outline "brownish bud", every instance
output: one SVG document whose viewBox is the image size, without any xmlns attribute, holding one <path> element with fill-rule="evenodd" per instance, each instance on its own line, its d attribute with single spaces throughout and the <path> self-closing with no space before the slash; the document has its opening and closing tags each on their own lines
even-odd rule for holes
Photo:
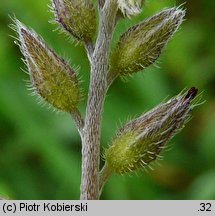
<svg viewBox="0 0 215 216">
<path fill-rule="evenodd" d="M 80 41 L 88 42 L 93 40 L 94 35 L 95 37 L 96 31 L 96 14 L 94 6 L 91 0 L 52 0 L 53 10 L 55 14 L 56 21 L 63 27 L 63 29 L 70 33 L 73 37 Z"/>
<path fill-rule="evenodd" d="M 185 123 L 189 120 L 191 111 L 194 106 L 191 101 L 196 97 L 197 89 L 194 87 L 184 93 L 177 96 L 166 102 L 159 105 L 150 111 L 144 114 L 138 118 L 129 122 L 123 127 L 119 130 L 116 136 L 113 140 L 111 145 L 105 152 L 105 156 L 106 164 L 110 171 L 123 174 L 132 171 L 134 171 L 142 167 L 147 167 L 150 163 L 158 158 L 162 149 L 164 149 L 167 143 L 184 127 Z"/>
</svg>

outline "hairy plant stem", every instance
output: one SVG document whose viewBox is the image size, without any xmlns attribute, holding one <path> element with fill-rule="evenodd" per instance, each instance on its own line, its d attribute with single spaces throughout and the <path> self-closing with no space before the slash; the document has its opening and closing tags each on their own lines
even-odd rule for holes
<svg viewBox="0 0 215 216">
<path fill-rule="evenodd" d="M 99 27 L 99 31 L 98 36 L 93 53 L 88 51 L 88 55 L 91 55 L 90 59 L 91 67 L 91 75 L 88 98 L 85 121 L 85 124 L 83 129 L 82 146 L 82 171 L 81 190 L 81 194 L 80 199 L 85 200 L 99 199 L 99 174 L 100 152 L 100 140 L 101 124 L 103 105 L 108 86 L 107 84 L 108 62 L 109 51 L 113 33 L 115 25 L 115 21 L 117 10 L 117 4 L 115 0 L 106 0 L 102 8 L 100 8 L 99 19 L 100 17 Z"/>
<path fill-rule="evenodd" d="M 105 2 L 105 0 L 98 0 L 98 5 L 100 10 L 102 8 Z"/>
</svg>

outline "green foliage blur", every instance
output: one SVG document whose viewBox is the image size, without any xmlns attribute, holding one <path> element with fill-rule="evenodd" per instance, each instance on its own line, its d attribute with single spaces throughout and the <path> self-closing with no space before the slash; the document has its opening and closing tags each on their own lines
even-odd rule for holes
<svg viewBox="0 0 215 216">
<path fill-rule="evenodd" d="M 215 199 L 215 39 L 214 11 L 215 5 L 215 0 L 190 0 L 182 7 L 187 8 L 186 20 L 179 31 L 170 43 L 158 63 L 159 68 L 153 66 L 136 75 L 127 82 L 123 82 L 119 79 L 115 82 L 109 91 L 105 104 L 102 134 L 102 149 L 107 146 L 121 122 L 125 122 L 128 118 L 136 116 L 158 104 L 165 98 L 176 94 L 186 87 L 198 87 L 203 93 L 203 98 L 206 102 L 194 110 L 192 119 L 181 133 L 176 136 L 169 145 L 171 150 L 163 153 L 165 157 L 160 166 L 154 165 L 154 171 L 142 172 L 132 175 L 119 176 L 113 175 L 105 187 L 102 199 Z M 81 148 L 80 139 L 71 118 L 68 114 L 54 112 L 46 107 L 39 105 L 35 97 L 30 96 L 30 92 L 27 88 L 25 80 L 28 80 L 28 75 L 22 71 L 25 67 L 21 59 L 21 54 L 12 37 L 8 35 L 16 35 L 8 26 L 12 22 L 8 15 L 15 16 L 27 25 L 36 30 L 57 53 L 69 58 L 73 66 L 81 66 L 80 75 L 84 81 L 83 86 L 86 97 L 89 80 L 89 63 L 83 46 L 76 46 L 70 42 L 69 38 L 55 30 L 58 26 L 48 23 L 54 17 L 47 7 L 49 0 L 38 1 L 20 0 L 1 1 L 0 8 L 0 196 L 12 199 L 79 199 L 79 190 L 81 171 Z M 131 20 L 121 20 L 114 36 L 114 45 L 123 31 L 133 24 L 151 15 L 165 7 L 179 5 L 185 1 L 165 0 L 148 0 L 142 14 Z M 79 105 L 83 114 L 86 101 Z"/>
</svg>

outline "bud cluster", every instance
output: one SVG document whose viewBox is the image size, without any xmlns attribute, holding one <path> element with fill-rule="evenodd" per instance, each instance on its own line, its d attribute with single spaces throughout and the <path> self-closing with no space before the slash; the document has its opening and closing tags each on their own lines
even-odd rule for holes
<svg viewBox="0 0 215 216">
<path fill-rule="evenodd" d="M 130 17 L 130 16 L 139 14 L 141 12 L 141 8 L 143 4 L 143 0 L 118 0 L 118 6 L 121 11 L 122 12 L 124 16 L 126 16 Z"/>
<path fill-rule="evenodd" d="M 171 38 L 180 26 L 185 15 L 185 11 L 176 7 L 166 9 L 130 28 L 121 36 L 114 50 L 109 54 L 110 44 L 113 33 L 114 25 L 118 17 L 123 15 L 129 17 L 140 13 L 144 0 L 97 0 L 100 21 L 98 37 L 94 45 L 94 39 L 97 30 L 96 11 L 92 0 L 51 0 L 56 22 L 68 33 L 78 41 L 83 42 L 86 47 L 91 66 L 91 75 L 86 115 L 84 120 L 77 107 L 81 97 L 80 86 L 76 71 L 70 67 L 69 63 L 60 57 L 50 48 L 46 45 L 45 41 L 32 30 L 28 28 L 15 18 L 15 30 L 18 35 L 18 43 L 28 69 L 31 81 L 31 86 L 36 93 L 47 102 L 59 110 L 71 113 L 82 138 L 83 143 L 82 184 L 81 188 L 82 192 L 81 198 L 98 198 L 98 192 L 112 173 L 122 174 L 134 171 L 147 166 L 159 157 L 162 150 L 171 139 L 182 129 L 190 117 L 198 90 L 194 87 L 159 105 L 126 124 L 119 130 L 104 154 L 105 164 L 99 175 L 100 124 L 104 98 L 110 84 L 119 76 L 129 76 L 154 64 Z"/>
</svg>

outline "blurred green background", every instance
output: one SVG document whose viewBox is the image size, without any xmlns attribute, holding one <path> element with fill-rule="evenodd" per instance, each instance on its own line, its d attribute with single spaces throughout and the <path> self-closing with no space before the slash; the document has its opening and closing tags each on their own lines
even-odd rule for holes
<svg viewBox="0 0 215 216">
<path fill-rule="evenodd" d="M 184 130 L 174 138 L 170 144 L 172 150 L 164 153 L 164 159 L 159 166 L 155 165 L 155 171 L 145 172 L 139 172 L 138 175 L 113 176 L 104 188 L 102 199 L 215 199 L 215 39 L 215 0 L 189 0 L 184 6 L 187 10 L 186 20 L 179 31 L 170 43 L 159 61 L 160 68 L 150 67 L 143 73 L 139 73 L 127 82 L 123 82 L 119 79 L 113 84 L 106 99 L 103 122 L 102 139 L 102 147 L 106 146 L 113 136 L 120 122 L 124 122 L 129 117 L 138 115 L 156 105 L 168 96 L 172 96 L 178 93 L 185 87 L 195 86 L 204 92 L 202 100 L 206 100 L 205 104 L 194 110 L 192 121 L 188 123 Z M 1 1 L 0 8 L 0 196 L 15 199 L 79 199 L 79 189 L 81 170 L 81 146 L 79 136 L 69 115 L 61 113 L 57 114 L 38 104 L 35 98 L 30 96 L 25 84 L 29 77 L 20 69 L 25 67 L 21 60 L 21 53 L 9 35 L 14 35 L 14 32 L 7 26 L 12 22 L 8 15 L 15 16 L 27 25 L 35 29 L 57 53 L 70 58 L 72 65 L 81 65 L 80 73 L 84 81 L 83 85 L 86 95 L 89 81 L 89 64 L 83 47 L 74 45 L 69 42 L 68 38 L 63 35 L 53 31 L 57 27 L 47 22 L 54 17 L 48 9 L 49 0 L 38 1 L 20 0 Z M 140 20 L 155 13 L 165 7 L 179 5 L 185 1 L 161 0 L 148 0 L 143 14 L 131 20 L 121 21 L 117 27 L 114 42 L 125 29 Z M 86 102 L 79 105 L 83 113 Z"/>
</svg>

